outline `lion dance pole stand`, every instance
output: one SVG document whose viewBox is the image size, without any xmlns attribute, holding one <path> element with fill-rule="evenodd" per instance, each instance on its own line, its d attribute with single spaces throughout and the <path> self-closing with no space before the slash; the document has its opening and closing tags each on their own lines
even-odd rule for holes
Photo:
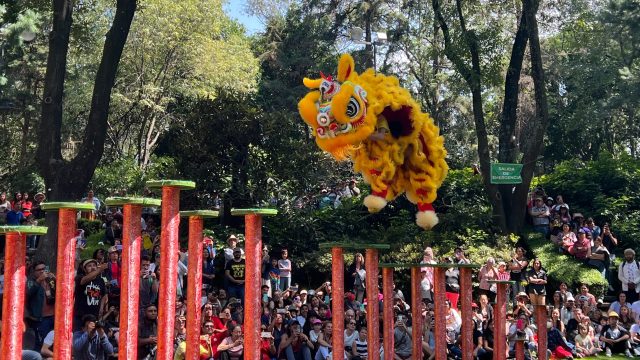
<svg viewBox="0 0 640 360">
<path fill-rule="evenodd" d="M 384 360 L 393 360 L 393 330 L 394 326 L 392 294 L 387 295 L 387 291 L 392 292 L 394 268 L 411 268 L 411 274 L 412 338 L 421 340 L 423 331 L 422 314 L 422 301 L 420 289 L 422 278 L 421 267 L 434 267 L 434 304 L 435 326 L 433 330 L 435 341 L 435 360 L 446 360 L 447 356 L 446 331 L 446 314 L 447 310 L 446 301 L 445 274 L 448 268 L 460 268 L 462 312 L 461 310 L 462 330 L 462 341 L 461 345 L 464 360 L 472 359 L 473 347 L 473 329 L 472 325 L 473 313 L 471 309 L 472 286 L 471 277 L 472 269 L 481 267 L 476 264 L 462 264 L 440 263 L 435 264 L 417 263 L 387 263 L 379 265 L 383 270 L 384 307 L 383 312 L 385 319 L 384 343 L 385 347 Z M 422 359 L 422 345 L 420 341 L 413 342 L 412 359 Z"/>
<path fill-rule="evenodd" d="M 0 229 L 0 234 L 6 234 L 5 255 L 5 267 L 4 272 L 5 278 L 4 293 L 2 307 L 3 314 L 1 348 L 2 358 L 8 360 L 20 360 L 22 356 L 23 322 L 24 310 L 26 269 L 25 265 L 26 243 L 26 235 L 44 235 L 47 231 L 47 227 L 17 226 L 2 226 Z"/>
<path fill-rule="evenodd" d="M 204 218 L 211 218 L 218 217 L 218 211 L 202 210 L 194 211 L 181 211 L 179 215 L 189 218 L 189 236 L 188 251 L 189 255 L 188 262 L 188 284 L 186 300 L 187 308 L 186 340 L 187 344 L 186 349 L 185 359 L 190 360 L 199 360 L 199 342 L 201 323 L 201 309 L 200 305 L 202 296 L 203 243 L 203 238 Z"/>
<path fill-rule="evenodd" d="M 379 360 L 379 316 L 378 293 L 378 251 L 390 249 L 390 245 L 384 244 L 366 244 L 330 242 L 319 244 L 319 249 L 331 249 L 332 257 L 332 310 L 332 343 L 333 353 L 340 354 L 344 352 L 344 295 L 345 291 L 344 286 L 344 250 L 365 250 L 365 257 L 367 308 L 366 321 L 367 319 L 367 337 L 369 360 L 375 359 Z"/>
<path fill-rule="evenodd" d="M 244 359 L 260 359 L 260 336 L 261 330 L 260 318 L 262 313 L 261 302 L 261 276 L 262 254 L 262 217 L 276 215 L 278 210 L 272 209 L 232 209 L 231 214 L 235 216 L 245 216 L 245 252 L 246 256 L 245 265 L 245 293 L 244 332 L 245 336 L 244 345 Z"/>
<path fill-rule="evenodd" d="M 174 326 L 175 322 L 175 305 L 177 286 L 177 263 L 179 259 L 179 245 L 178 241 L 180 217 L 179 212 L 180 190 L 189 190 L 195 188 L 195 183 L 191 181 L 169 180 L 159 180 L 157 181 L 149 181 L 145 184 L 150 188 L 162 188 L 161 246 L 161 265 L 163 269 L 160 273 L 160 282 L 158 310 L 158 332 L 157 360 L 171 360 L 173 356 Z"/>
<path fill-rule="evenodd" d="M 496 284 L 497 288 L 496 299 L 496 303 L 494 306 L 494 339 L 495 337 L 494 345 L 493 360 L 500 360 L 505 359 L 507 350 L 506 345 L 506 307 L 507 289 L 511 287 L 515 282 L 513 281 L 489 281 L 490 284 Z"/>
<path fill-rule="evenodd" d="M 55 324 L 54 329 L 55 334 L 53 351 L 55 360 L 66 360 L 71 359 L 72 351 L 72 336 L 75 283 L 74 284 L 76 246 L 77 214 L 79 210 L 95 211 L 95 206 L 91 203 L 59 202 L 41 203 L 41 209 L 48 211 L 59 211 L 58 226 L 56 280 Z"/>
<path fill-rule="evenodd" d="M 123 206 L 122 257 L 122 266 L 120 306 L 120 318 L 118 358 L 123 360 L 130 359 L 137 359 L 139 306 L 140 271 L 141 235 L 142 228 L 141 221 L 143 207 L 157 207 L 161 205 L 161 200 L 148 198 L 124 197 L 115 197 L 104 200 L 108 206 Z"/>
</svg>

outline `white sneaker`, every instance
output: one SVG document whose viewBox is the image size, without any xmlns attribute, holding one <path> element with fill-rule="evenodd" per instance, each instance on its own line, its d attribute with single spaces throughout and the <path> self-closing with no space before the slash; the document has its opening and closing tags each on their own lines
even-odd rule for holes
<svg viewBox="0 0 640 360">
<path fill-rule="evenodd" d="M 625 356 L 631 358 L 635 357 L 631 354 L 631 353 L 629 349 L 625 350 Z"/>
<path fill-rule="evenodd" d="M 612 356 L 612 353 L 610 348 L 606 348 L 605 352 L 605 356 L 610 357 Z"/>
<path fill-rule="evenodd" d="M 640 356 L 640 350 L 639 348 L 635 348 L 633 351 L 636 356 Z"/>
</svg>

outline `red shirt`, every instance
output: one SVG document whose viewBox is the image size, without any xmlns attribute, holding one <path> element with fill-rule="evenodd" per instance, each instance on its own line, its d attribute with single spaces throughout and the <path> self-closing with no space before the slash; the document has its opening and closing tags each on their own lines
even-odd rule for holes
<svg viewBox="0 0 640 360">
<path fill-rule="evenodd" d="M 111 274 L 111 279 L 117 281 L 117 287 L 121 287 L 121 270 L 118 263 L 116 262 L 110 262 Z"/>
<path fill-rule="evenodd" d="M 270 352 L 270 341 L 267 339 L 262 338 L 264 339 L 261 339 L 260 348 L 261 360 L 269 360 L 271 359 Z"/>
</svg>

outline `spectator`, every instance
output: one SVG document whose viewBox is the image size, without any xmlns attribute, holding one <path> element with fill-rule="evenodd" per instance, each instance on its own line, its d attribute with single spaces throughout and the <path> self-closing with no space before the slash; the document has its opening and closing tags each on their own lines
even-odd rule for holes
<svg viewBox="0 0 640 360">
<path fill-rule="evenodd" d="M 451 267 L 445 271 L 445 284 L 446 296 L 449 301 L 453 307 L 457 308 L 457 305 L 460 291 L 459 276 L 459 269 Z M 446 263 L 452 263 L 453 261 L 450 257 L 446 259 Z"/>
<path fill-rule="evenodd" d="M 104 243 L 108 244 L 109 245 L 114 245 L 116 244 L 116 240 L 121 240 L 122 236 L 122 232 L 120 224 L 117 219 L 113 219 L 106 230 L 105 233 Z"/>
<path fill-rule="evenodd" d="M 105 282 L 100 275 L 107 268 L 107 264 L 100 264 L 94 259 L 88 259 L 83 261 L 75 279 L 75 295 L 74 318 L 74 329 L 79 330 L 81 327 L 86 325 L 82 320 L 82 316 L 90 314 L 97 318 L 101 316 L 106 309 L 107 301 L 107 294 Z"/>
<path fill-rule="evenodd" d="M 236 325 L 232 330 L 231 335 L 223 340 L 221 344 L 218 346 L 218 350 L 219 356 L 221 360 L 227 359 L 232 360 L 239 360 L 243 358 L 244 348 L 243 344 L 244 342 L 242 327 Z"/>
<path fill-rule="evenodd" d="M 359 253 L 355 253 L 354 260 L 349 268 L 348 273 L 350 273 L 353 280 L 353 292 L 358 303 L 362 303 L 364 299 L 365 291 L 366 273 L 363 254 Z"/>
<path fill-rule="evenodd" d="M 29 217 L 31 215 L 33 203 L 29 196 L 29 193 L 25 192 L 24 194 L 23 192 L 22 203 L 22 211 L 25 218 Z"/>
<path fill-rule="evenodd" d="M 271 360 L 277 356 L 277 349 L 275 348 L 274 339 L 272 335 L 268 332 L 266 332 L 266 327 L 263 325 L 261 329 L 262 330 L 260 346 L 261 360 Z"/>
<path fill-rule="evenodd" d="M 394 335 L 394 360 L 404 360 L 411 359 L 412 353 L 412 342 L 411 333 L 408 329 L 406 325 L 406 317 L 403 315 L 399 315 L 395 324 Z"/>
<path fill-rule="evenodd" d="M 632 357 L 628 343 L 630 336 L 629 332 L 626 329 L 619 325 L 619 318 L 618 314 L 614 312 L 610 312 L 608 325 L 604 326 L 600 334 L 600 341 L 604 343 L 605 353 L 607 357 L 611 357 L 614 354 L 619 354 L 623 353 L 628 357 Z"/>
<path fill-rule="evenodd" d="M 7 200 L 6 196 L 6 192 L 1 192 L 0 195 L 0 225 L 2 225 L 6 223 L 6 217 L 8 212 L 11 211 L 11 203 Z"/>
<path fill-rule="evenodd" d="M 359 196 L 361 192 L 362 191 L 358 188 L 355 180 L 351 179 L 349 182 L 348 187 L 352 195 L 355 197 Z"/>
<path fill-rule="evenodd" d="M 355 319 L 352 319 L 345 322 L 344 338 L 345 350 L 347 353 L 351 353 L 352 348 L 351 347 L 353 342 L 358 338 L 357 323 Z"/>
<path fill-rule="evenodd" d="M 533 308 L 527 303 L 530 299 L 524 291 L 516 295 L 516 302 L 513 311 L 513 315 L 517 317 L 523 314 L 529 317 L 533 314 Z"/>
<path fill-rule="evenodd" d="M 462 321 L 460 315 L 456 309 L 452 308 L 451 303 L 447 300 L 445 300 L 446 308 L 446 327 L 447 331 L 452 332 L 459 334 L 460 332 Z M 421 319 L 416 319 L 417 322 Z"/>
<path fill-rule="evenodd" d="M 43 193 L 37 193 L 34 197 L 34 199 L 31 212 L 34 215 L 36 219 L 40 219 L 44 218 L 44 212 L 41 208 L 40 204 L 44 202 L 46 197 Z"/>
<path fill-rule="evenodd" d="M 512 290 L 514 295 L 520 292 L 524 291 L 523 281 L 526 281 L 525 275 L 529 262 L 526 257 L 526 250 L 522 247 L 517 247 L 508 266 L 510 271 L 510 280 L 515 282 Z"/>
<path fill-rule="evenodd" d="M 547 277 L 546 271 L 542 267 L 541 261 L 539 259 L 535 259 L 532 264 L 532 266 L 527 275 L 528 280 L 529 284 L 529 297 L 531 301 L 532 305 L 545 305 Z"/>
<path fill-rule="evenodd" d="M 479 282 L 479 286 L 478 293 L 482 295 L 486 295 L 491 300 L 489 301 L 494 302 L 496 289 L 495 288 L 495 284 L 490 284 L 489 281 L 495 281 L 497 278 L 497 270 L 495 267 L 495 260 L 493 257 L 489 257 L 479 271 L 478 278 Z"/>
<path fill-rule="evenodd" d="M 537 347 L 534 331 L 529 326 L 529 316 L 524 314 L 520 314 L 517 321 L 513 322 L 508 329 L 507 339 L 509 348 L 509 356 L 515 357 L 515 347 L 516 341 L 524 341 L 524 345 L 525 349 L 536 349 Z M 525 350 L 525 359 L 529 360 L 531 358 L 529 352 Z"/>
<path fill-rule="evenodd" d="M 322 331 L 318 338 L 317 345 L 317 351 L 315 356 L 315 360 L 324 360 L 331 359 L 332 349 L 332 322 L 328 321 L 323 322 Z"/>
<path fill-rule="evenodd" d="M 552 210 L 558 212 L 560 212 L 560 208 L 565 207 L 568 211 L 569 209 L 569 205 L 564 202 L 563 197 L 562 195 L 557 195 L 556 198 L 556 202 Z"/>
<path fill-rule="evenodd" d="M 640 263 L 635 258 L 635 251 L 629 248 L 624 250 L 624 261 L 619 265 L 618 272 L 618 278 L 622 285 L 622 290 L 626 293 L 628 301 L 633 303 L 639 299 L 638 293 L 640 292 Z"/>
<path fill-rule="evenodd" d="M 602 236 L 601 234 L 603 244 L 608 250 L 611 255 L 611 260 L 615 259 L 615 248 L 617 247 L 618 241 L 618 240 L 610 230 L 610 226 L 608 223 L 604 223 L 602 231 Z"/>
<path fill-rule="evenodd" d="M 631 327 L 630 336 L 630 344 L 632 348 L 633 353 L 637 356 L 640 356 L 640 319 L 636 319 L 636 323 Z"/>
<path fill-rule="evenodd" d="M 144 359 L 148 354 L 154 357 L 157 349 L 157 337 L 158 333 L 157 324 L 157 317 L 158 313 L 156 305 L 149 305 L 144 309 L 144 313 L 140 322 L 139 328 L 138 355 L 139 359 Z"/>
<path fill-rule="evenodd" d="M 278 352 L 281 354 L 285 354 L 287 360 L 311 360 L 311 348 L 313 348 L 313 344 L 308 336 L 303 333 L 301 325 L 295 320 L 290 325 L 287 333 L 283 335 Z"/>
<path fill-rule="evenodd" d="M 544 204 L 542 196 L 535 199 L 534 206 L 530 209 L 529 213 L 532 217 L 534 230 L 541 233 L 545 235 L 545 237 L 548 236 L 550 230 L 549 225 L 550 221 L 549 220 L 550 212 L 548 207 Z"/>
<path fill-rule="evenodd" d="M 602 243 L 602 237 L 597 237 L 594 241 L 594 245 L 589 251 L 587 255 L 586 264 L 591 267 L 595 268 L 602 273 L 603 279 L 608 281 L 607 273 L 609 268 L 610 260 L 610 255 L 606 247 Z"/>
<path fill-rule="evenodd" d="M 489 304 L 488 297 L 484 294 L 479 296 L 479 306 L 477 310 L 478 314 L 481 315 L 482 323 L 482 329 L 486 329 L 488 324 L 493 318 L 493 307 Z"/>
<path fill-rule="evenodd" d="M 244 301 L 245 287 L 244 289 L 245 277 L 245 262 L 242 258 L 242 252 L 240 248 L 235 248 L 233 251 L 233 259 L 226 264 L 225 273 L 228 283 L 227 291 L 229 292 L 229 296 L 241 299 L 241 301 Z"/>
<path fill-rule="evenodd" d="M 73 334 L 73 358 L 76 360 L 102 360 L 107 358 L 114 353 L 113 347 L 109 341 L 102 323 L 98 322 L 95 316 L 91 314 L 83 315 L 82 322 L 83 326 L 81 331 L 78 331 Z"/>
<path fill-rule="evenodd" d="M 118 249 L 116 246 L 111 246 L 108 250 L 108 258 L 107 267 L 104 272 L 107 275 L 106 278 L 108 282 L 108 286 L 109 302 L 112 304 L 120 304 L 121 271 L 122 271 Z"/>
<path fill-rule="evenodd" d="M 43 341 L 40 351 L 41 356 L 46 360 L 52 360 L 54 355 L 53 352 L 54 336 L 54 332 L 52 329 L 46 336 Z"/>
<path fill-rule="evenodd" d="M 631 304 L 626 301 L 626 293 L 621 291 L 618 295 L 618 300 L 617 300 L 610 304 L 608 311 L 609 312 L 613 311 L 619 314 L 620 314 L 620 309 L 623 305 L 628 307 L 631 308 Z"/>
<path fill-rule="evenodd" d="M 280 290 L 284 292 L 284 291 L 288 290 L 291 285 L 291 281 L 292 273 L 291 275 L 292 267 L 292 263 L 288 256 L 288 249 L 282 249 L 281 254 L 281 258 L 278 262 L 278 267 L 280 271 Z"/>
<path fill-rule="evenodd" d="M 27 292 L 26 296 L 27 304 L 27 318 L 31 326 L 35 331 L 36 339 L 35 348 L 38 349 L 42 346 L 42 342 L 45 337 L 54 327 L 54 319 L 55 289 L 51 285 L 55 286 L 55 275 L 49 272 L 46 265 L 42 260 L 35 263 L 31 276 L 27 281 Z"/>
<path fill-rule="evenodd" d="M 234 257 L 234 253 L 235 249 L 240 249 L 241 255 L 241 257 L 244 256 L 244 251 L 243 249 L 238 247 L 238 238 L 234 235 L 233 234 L 228 237 L 227 241 L 227 245 L 229 245 L 224 249 L 225 267 L 231 261 L 232 261 Z"/>
<path fill-rule="evenodd" d="M 368 359 L 368 354 L 367 331 L 367 327 L 361 326 L 358 330 L 358 337 L 352 342 L 351 347 L 351 360 L 364 360 Z"/>
<path fill-rule="evenodd" d="M 576 230 L 585 227 L 585 221 L 584 216 L 580 213 L 576 213 L 573 215 L 572 228 Z"/>
<path fill-rule="evenodd" d="M 271 260 L 268 247 L 265 245 L 263 245 L 262 253 L 261 272 L 261 285 L 267 287 L 267 291 L 266 294 L 270 296 L 271 294 L 271 282 L 269 276 L 269 272 Z"/>
<path fill-rule="evenodd" d="M 601 232 L 602 232 L 600 227 L 596 225 L 593 218 L 589 217 L 586 221 L 586 226 L 590 231 L 592 235 L 592 239 L 594 240 L 599 237 L 601 236 Z"/>
<path fill-rule="evenodd" d="M 16 204 L 20 204 L 22 201 L 22 193 L 19 191 L 14 194 L 14 198 L 11 202 L 11 208 L 15 208 Z"/>
<path fill-rule="evenodd" d="M 139 305 L 141 309 L 143 309 L 150 305 L 155 303 L 158 297 L 159 283 L 155 273 L 150 270 L 150 266 L 151 264 L 149 256 L 143 255 L 141 259 L 141 276 L 139 294 L 140 292 L 139 301 Z"/>
<path fill-rule="evenodd" d="M 203 269 L 202 273 L 203 281 L 202 288 L 205 293 L 211 289 L 215 286 L 215 274 L 216 270 L 215 266 L 214 257 L 212 256 L 210 248 L 206 247 L 203 251 Z"/>
<path fill-rule="evenodd" d="M 551 239 L 555 244 L 559 246 L 564 250 L 568 252 L 570 248 L 572 248 L 577 241 L 577 238 L 575 234 L 571 229 L 570 225 L 567 223 L 562 224 L 562 231 L 554 238 Z"/>
<path fill-rule="evenodd" d="M 563 337 L 558 328 L 552 326 L 548 331 L 547 336 L 547 342 L 549 350 L 556 359 L 573 359 L 571 348 L 564 337 Z"/>
<path fill-rule="evenodd" d="M 588 253 L 591 247 L 591 241 L 589 240 L 587 235 L 591 235 L 590 229 L 586 228 L 580 228 L 578 231 L 578 239 L 573 245 L 568 248 L 568 252 L 572 255 L 577 259 L 584 262 L 587 258 Z"/>
<path fill-rule="evenodd" d="M 591 308 L 595 308 L 597 305 L 597 301 L 594 295 L 590 293 L 589 294 L 589 289 L 587 285 L 583 283 L 580 287 L 580 292 L 578 295 L 578 300 L 582 302 L 586 302 Z"/>
<path fill-rule="evenodd" d="M 11 226 L 17 226 L 22 224 L 25 220 L 26 219 L 22 212 L 22 206 L 21 202 L 15 202 L 12 206 L 10 211 L 6 214 L 6 225 Z"/>
</svg>

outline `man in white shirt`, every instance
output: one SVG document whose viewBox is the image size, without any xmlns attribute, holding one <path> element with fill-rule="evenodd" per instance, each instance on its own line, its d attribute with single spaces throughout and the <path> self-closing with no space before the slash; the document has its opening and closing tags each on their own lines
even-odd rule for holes
<svg viewBox="0 0 640 360">
<path fill-rule="evenodd" d="M 640 285 L 640 263 L 635 258 L 635 251 L 629 248 L 624 250 L 624 261 L 619 265 L 618 274 L 618 278 L 621 282 L 623 290 L 627 296 L 627 302 L 632 303 L 639 299 Z"/>
<path fill-rule="evenodd" d="M 225 266 L 234 258 L 233 254 L 234 248 L 235 250 L 238 246 L 237 247 L 238 242 L 238 238 L 234 235 L 233 234 L 228 237 L 227 242 L 228 245 L 225 249 L 224 247 Z M 240 249 L 242 257 L 244 257 L 244 251 L 241 247 Z"/>
</svg>

